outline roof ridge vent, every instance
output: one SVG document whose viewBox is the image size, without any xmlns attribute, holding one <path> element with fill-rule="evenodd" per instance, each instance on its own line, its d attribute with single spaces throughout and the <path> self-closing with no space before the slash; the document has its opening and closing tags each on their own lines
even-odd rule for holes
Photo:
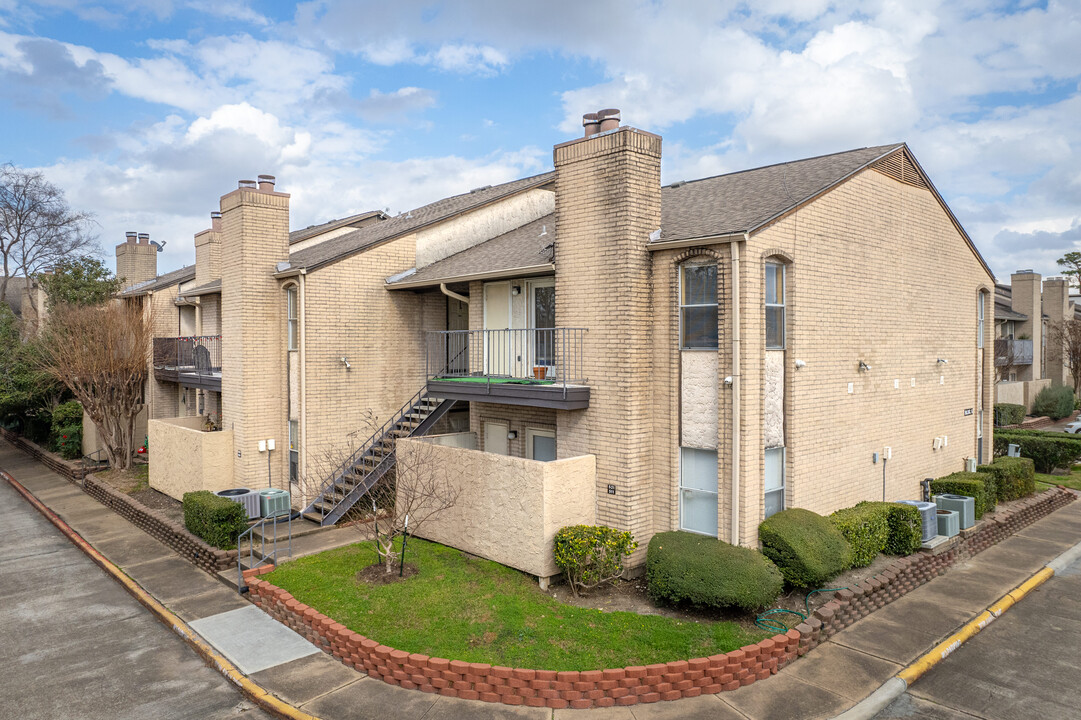
<svg viewBox="0 0 1081 720">
<path fill-rule="evenodd" d="M 470 190 L 468 194 L 472 194 L 487 190 L 492 188 L 492 185 L 487 185 L 479 187 Z"/>
</svg>

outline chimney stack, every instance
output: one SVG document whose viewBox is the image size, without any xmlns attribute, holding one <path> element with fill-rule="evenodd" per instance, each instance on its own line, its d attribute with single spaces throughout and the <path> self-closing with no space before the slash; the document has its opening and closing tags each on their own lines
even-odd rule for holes
<svg viewBox="0 0 1081 720">
<path fill-rule="evenodd" d="M 150 237 L 149 233 L 138 233 L 137 240 L 138 244 L 149 245 L 149 241 Z"/>
<path fill-rule="evenodd" d="M 621 114 L 619 109 L 603 109 L 598 112 L 597 116 L 600 122 L 599 132 L 606 132 L 618 128 L 620 125 Z"/>
<path fill-rule="evenodd" d="M 126 243 L 135 244 L 137 241 L 137 232 L 133 231 L 128 231 L 125 233 Z"/>
<path fill-rule="evenodd" d="M 211 229 L 220 232 L 221 228 L 221 211 L 212 211 L 210 215 L 211 219 Z"/>
<path fill-rule="evenodd" d="M 149 233 L 139 233 L 128 230 L 125 234 L 125 242 L 116 246 L 116 277 L 123 279 L 124 290 L 157 277 L 157 252 L 155 247 L 149 244 Z"/>
<path fill-rule="evenodd" d="M 273 191 L 275 184 L 275 176 L 263 174 L 258 176 L 258 186 L 260 190 L 267 191 Z"/>
<path fill-rule="evenodd" d="M 587 113 L 583 115 L 584 138 L 599 133 L 600 124 L 597 113 Z"/>
<path fill-rule="evenodd" d="M 255 181 L 251 180 L 238 180 L 238 189 L 255 189 L 257 186 Z"/>
</svg>

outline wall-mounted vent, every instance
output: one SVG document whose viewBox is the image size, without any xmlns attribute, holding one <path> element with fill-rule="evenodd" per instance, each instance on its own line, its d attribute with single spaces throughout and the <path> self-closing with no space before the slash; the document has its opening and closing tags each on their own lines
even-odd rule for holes
<svg viewBox="0 0 1081 720">
<path fill-rule="evenodd" d="M 925 180 L 906 151 L 902 149 L 875 163 L 872 168 L 898 181 L 924 189 L 929 189 Z"/>
</svg>

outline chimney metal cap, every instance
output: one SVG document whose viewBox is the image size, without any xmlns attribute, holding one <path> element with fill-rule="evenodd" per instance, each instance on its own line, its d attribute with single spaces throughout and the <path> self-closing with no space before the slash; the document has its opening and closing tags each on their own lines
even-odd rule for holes
<svg viewBox="0 0 1081 720">
<path fill-rule="evenodd" d="M 267 191 L 273 191 L 275 184 L 275 176 L 263 174 L 258 176 L 258 186 L 260 190 Z"/>
<path fill-rule="evenodd" d="M 219 211 L 212 211 L 209 216 L 213 219 L 220 219 L 221 217 L 221 212 Z"/>
<path fill-rule="evenodd" d="M 256 188 L 256 182 L 252 180 L 238 180 L 238 189 L 244 189 L 248 188 L 252 189 Z"/>
<path fill-rule="evenodd" d="M 584 113 L 583 116 L 583 125 L 595 124 L 599 122 L 599 117 L 598 113 Z"/>
<path fill-rule="evenodd" d="M 602 109 L 596 113 L 597 118 L 602 121 L 606 119 L 612 119 L 619 120 L 621 114 L 619 109 L 610 108 L 608 109 Z"/>
</svg>

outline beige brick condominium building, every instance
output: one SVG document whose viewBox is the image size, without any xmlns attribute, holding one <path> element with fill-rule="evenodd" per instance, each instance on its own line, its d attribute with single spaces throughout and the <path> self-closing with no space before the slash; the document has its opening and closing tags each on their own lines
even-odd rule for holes
<svg viewBox="0 0 1081 720">
<path fill-rule="evenodd" d="M 368 213 L 289 233 L 289 199 L 266 175 L 223 196 L 212 228 L 196 235 L 197 266 L 163 288 L 161 279 L 127 293 L 151 298 L 160 324 L 150 391 L 151 484 L 170 493 L 237 486 L 290 488 L 295 506 L 316 522 L 333 523 L 404 456 L 432 451 L 463 491 L 459 504 L 429 528 L 429 536 L 547 578 L 552 535 L 562 523 L 599 522 L 632 531 L 643 549 L 652 533 L 680 528 L 754 546 L 758 522 L 780 508 L 798 506 L 824 513 L 867 499 L 918 498 L 920 479 L 949 473 L 990 455 L 993 367 L 983 348 L 994 337 L 994 277 L 905 144 L 866 148 L 660 187 L 661 137 L 619 124 L 617 112 L 585 117 L 586 136 L 554 147 L 554 171 L 454 196 L 396 216 Z M 344 448 L 357 451 L 341 465 Z"/>
</svg>

